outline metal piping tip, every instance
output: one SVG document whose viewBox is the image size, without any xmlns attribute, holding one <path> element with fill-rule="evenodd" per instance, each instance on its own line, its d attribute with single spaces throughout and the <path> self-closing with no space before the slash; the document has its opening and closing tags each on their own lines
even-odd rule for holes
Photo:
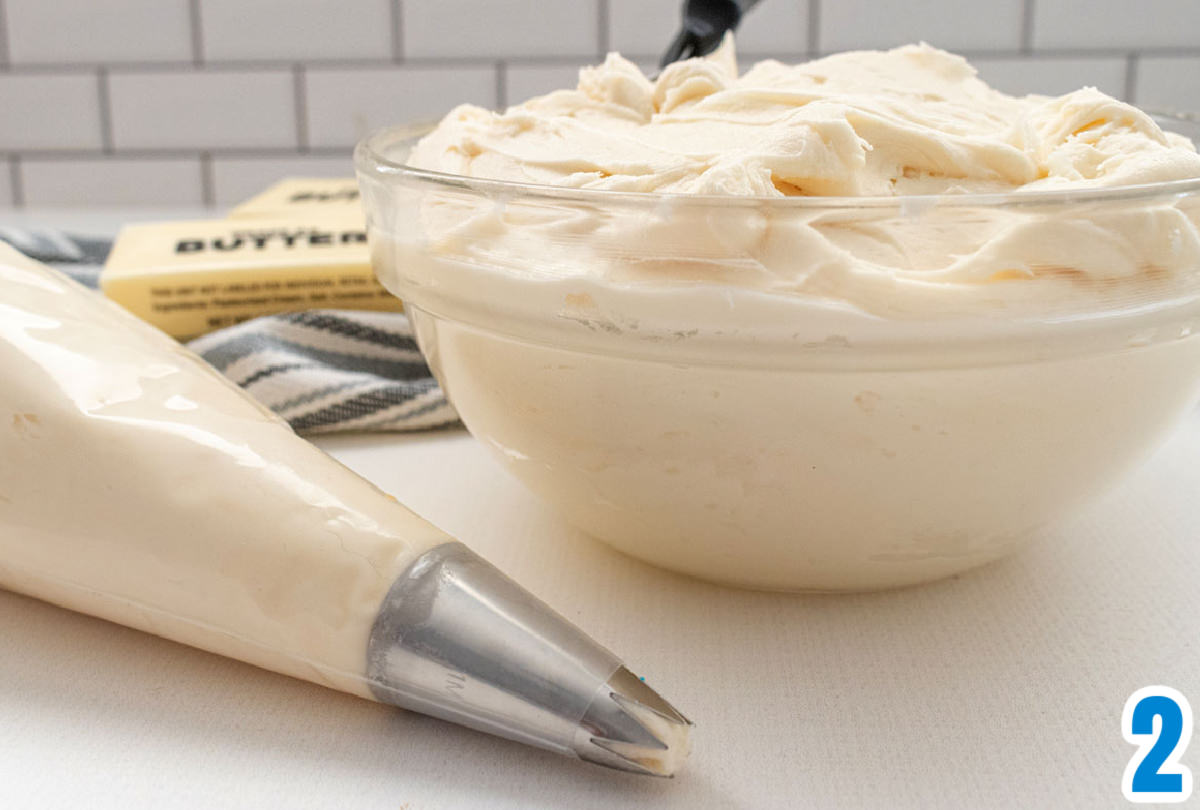
<svg viewBox="0 0 1200 810">
<path fill-rule="evenodd" d="M 573 750 L 583 760 L 613 768 L 646 775 L 673 777 L 691 751 L 690 731 L 693 724 L 642 680 L 623 666 L 611 676 L 592 702 L 580 723 L 580 731 Z"/>
<path fill-rule="evenodd" d="M 625 771 L 656 776 L 672 776 L 690 752 L 689 721 L 605 649 L 459 542 L 449 542 L 425 552 L 393 583 L 374 623 L 367 650 L 367 677 L 377 699 L 503 737 Z"/>
</svg>

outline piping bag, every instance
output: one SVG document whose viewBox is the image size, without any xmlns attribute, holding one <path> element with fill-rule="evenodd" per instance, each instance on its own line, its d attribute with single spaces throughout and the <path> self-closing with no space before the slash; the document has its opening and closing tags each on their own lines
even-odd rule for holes
<svg viewBox="0 0 1200 810">
<path fill-rule="evenodd" d="M 0 244 L 0 586 L 257 666 L 599 764 L 638 773 L 669 776 L 679 768 L 689 749 L 689 722 L 607 651 L 477 555 L 293 433 L 287 425 L 177 343 L 97 294 Z"/>
</svg>

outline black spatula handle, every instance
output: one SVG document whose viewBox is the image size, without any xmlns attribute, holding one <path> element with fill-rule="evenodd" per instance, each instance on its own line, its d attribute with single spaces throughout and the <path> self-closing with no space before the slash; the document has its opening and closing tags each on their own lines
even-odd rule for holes
<svg viewBox="0 0 1200 810">
<path fill-rule="evenodd" d="M 686 0 L 683 7 L 683 17 L 681 29 L 660 61 L 661 68 L 675 61 L 708 54 L 718 47 L 727 31 L 735 30 L 743 17 L 760 0 Z"/>
</svg>

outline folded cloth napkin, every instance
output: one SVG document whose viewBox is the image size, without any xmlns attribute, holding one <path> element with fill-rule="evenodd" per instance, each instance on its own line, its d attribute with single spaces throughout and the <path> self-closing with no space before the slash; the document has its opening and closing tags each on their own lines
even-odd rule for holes
<svg viewBox="0 0 1200 810">
<path fill-rule="evenodd" d="M 324 310 L 314 310 L 261 317 L 193 339 L 188 346 L 255 398 L 286 419 L 297 432 L 306 434 L 352 431 L 414 431 L 458 424 L 458 418 L 417 348 L 410 323 L 404 314 Z M 87 286 L 97 288 L 101 270 L 112 243 L 108 240 L 79 237 L 48 229 L 18 229 L 0 226 L 0 238 L 33 258 L 51 265 Z"/>
</svg>

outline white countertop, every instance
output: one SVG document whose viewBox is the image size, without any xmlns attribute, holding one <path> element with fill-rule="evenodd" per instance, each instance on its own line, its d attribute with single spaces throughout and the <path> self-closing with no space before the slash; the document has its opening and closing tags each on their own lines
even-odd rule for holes
<svg viewBox="0 0 1200 810">
<path fill-rule="evenodd" d="M 694 755 L 681 777 L 668 782 L 610 772 L 317 687 L 9 593 L 0 592 L 0 807 L 177 808 L 592 808 L 1123 807 L 1119 780 L 1133 749 L 1120 736 L 1123 701 L 1138 687 L 1164 682 L 1200 703 L 1200 414 L 1195 412 L 1165 448 L 1119 489 L 1009 560 L 931 586 L 867 595 L 799 596 L 737 591 L 686 579 L 638 563 L 575 531 L 523 489 L 465 432 L 326 438 L 319 445 L 479 551 L 612 649 L 697 723 Z M 1200 773 L 1200 742 L 1182 760 Z"/>
</svg>

